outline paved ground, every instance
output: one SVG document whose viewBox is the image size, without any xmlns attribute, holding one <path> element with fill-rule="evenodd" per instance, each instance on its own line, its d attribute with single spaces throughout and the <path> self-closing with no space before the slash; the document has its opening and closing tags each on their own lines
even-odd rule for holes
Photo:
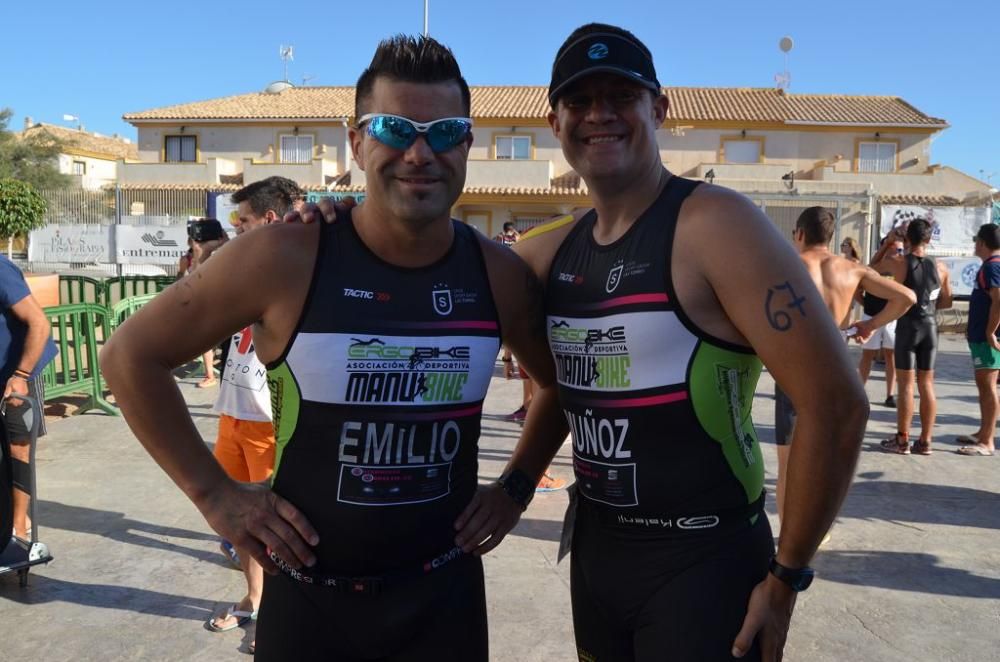
<svg viewBox="0 0 1000 662">
<path fill-rule="evenodd" d="M 93 413 L 54 421 L 38 452 L 39 509 L 37 527 L 56 560 L 31 572 L 29 587 L 21 590 L 14 575 L 0 576 L 0 660 L 36 658 L 51 660 L 244 660 L 249 631 L 212 634 L 201 625 L 214 612 L 243 594 L 242 575 L 224 564 L 214 536 L 195 510 L 146 455 L 120 419 Z M 830 542 L 814 561 L 819 577 L 811 590 L 800 597 L 785 659 L 812 662 L 944 660 L 977 662 L 996 659 L 1000 648 L 1000 458 L 965 458 L 954 454 L 953 436 L 974 430 L 979 415 L 964 341 L 946 336 L 939 361 L 939 408 L 936 453 L 930 457 L 885 455 L 876 450 L 877 440 L 894 428 L 894 411 L 875 404 L 856 480 Z M 569 611 L 568 563 L 554 563 L 565 494 L 540 495 L 509 539 L 486 560 L 493 659 L 561 661 L 575 660 Z M 493 478 L 508 458 L 519 429 L 500 418 L 519 404 L 519 384 L 496 378 L 487 402 L 481 453 L 481 477 Z M 754 407 L 772 487 L 774 471 L 772 382 L 765 374 Z M 215 393 L 196 390 L 193 377 L 181 383 L 192 413 L 206 438 L 213 439 L 216 421 L 209 404 Z M 868 390 L 875 403 L 884 399 L 883 375 L 876 370 Z M 567 445 L 556 460 L 555 473 L 571 472 Z"/>
</svg>

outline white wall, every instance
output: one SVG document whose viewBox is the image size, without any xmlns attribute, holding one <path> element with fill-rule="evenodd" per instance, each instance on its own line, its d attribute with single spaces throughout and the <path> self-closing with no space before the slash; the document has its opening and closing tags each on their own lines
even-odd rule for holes
<svg viewBox="0 0 1000 662">
<path fill-rule="evenodd" d="M 58 159 L 58 168 L 60 173 L 73 175 L 73 163 L 77 161 L 85 163 L 85 175 L 79 179 L 82 188 L 94 190 L 98 189 L 107 184 L 113 184 L 117 177 L 117 161 L 101 159 L 91 157 L 66 154 L 59 154 Z"/>
<path fill-rule="evenodd" d="M 344 172 L 347 166 L 344 160 L 345 152 L 346 128 L 339 124 L 309 124 L 253 125 L 197 124 L 184 124 L 184 133 L 179 132 L 181 125 L 139 125 L 138 130 L 138 148 L 140 161 L 157 164 L 161 160 L 165 135 L 194 135 L 198 137 L 198 148 L 201 160 L 216 157 L 241 163 L 244 158 L 273 163 L 277 162 L 280 149 L 279 135 L 293 134 L 296 125 L 300 135 L 314 135 L 314 147 L 319 148 L 319 157 L 338 164 L 338 172 Z"/>
</svg>

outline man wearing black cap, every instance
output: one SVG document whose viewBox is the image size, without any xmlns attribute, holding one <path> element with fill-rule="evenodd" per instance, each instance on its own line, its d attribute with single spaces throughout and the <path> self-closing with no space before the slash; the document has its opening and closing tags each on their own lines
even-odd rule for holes
<svg viewBox="0 0 1000 662">
<path fill-rule="evenodd" d="M 790 244 L 748 199 L 729 190 L 676 177 L 664 168 L 656 135 L 669 110 L 648 50 L 632 33 L 610 25 L 589 24 L 574 31 L 559 50 L 551 73 L 549 121 L 569 163 L 588 184 L 595 209 L 556 221 L 524 237 L 515 247 L 545 283 L 549 341 L 556 360 L 561 403 L 572 428 L 577 491 L 571 501 L 573 617 L 580 660 L 660 660 L 780 659 L 797 592 L 807 588 L 813 575 L 807 565 L 842 503 L 856 463 L 868 410 L 865 393 L 824 302 Z M 786 505 L 777 555 L 764 510 L 764 468 L 750 412 L 762 361 L 785 389 L 799 414 L 789 465 Z M 721 252 L 719 239 L 740 250 Z"/>
</svg>

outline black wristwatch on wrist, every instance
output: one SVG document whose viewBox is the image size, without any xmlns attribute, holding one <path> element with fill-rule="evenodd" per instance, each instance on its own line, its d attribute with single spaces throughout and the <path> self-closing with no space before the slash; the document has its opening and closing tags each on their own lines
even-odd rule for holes
<svg viewBox="0 0 1000 662">
<path fill-rule="evenodd" d="M 499 484 L 505 493 L 509 496 L 521 507 L 522 511 L 526 510 L 535 493 L 535 483 L 523 472 L 515 468 L 507 471 L 497 480 Z"/>
<path fill-rule="evenodd" d="M 811 584 L 815 574 L 813 569 L 807 566 L 800 569 L 795 569 L 789 568 L 778 563 L 775 557 L 772 557 L 769 569 L 771 573 L 778 579 L 785 583 L 796 592 L 805 591 Z"/>
</svg>

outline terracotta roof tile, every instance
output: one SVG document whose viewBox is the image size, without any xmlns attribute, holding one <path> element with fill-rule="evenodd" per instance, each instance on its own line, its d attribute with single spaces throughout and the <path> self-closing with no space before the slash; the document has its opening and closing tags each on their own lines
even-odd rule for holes
<svg viewBox="0 0 1000 662">
<path fill-rule="evenodd" d="M 879 96 L 792 94 L 769 88 L 664 88 L 671 103 L 667 121 L 719 121 L 789 123 L 828 123 L 921 126 L 940 129 L 948 125 L 944 120 L 926 115 L 898 97 Z M 140 123 L 147 120 L 334 119 L 349 117 L 353 114 L 354 88 L 344 87 L 293 87 L 277 93 L 251 93 L 159 108 L 123 115 L 124 120 Z M 549 109 L 544 86 L 477 86 L 471 88 L 472 116 L 479 119 L 544 119 Z"/>
<path fill-rule="evenodd" d="M 277 93 L 257 92 L 169 106 L 122 115 L 125 121 L 174 119 L 181 120 L 212 119 L 297 119 L 316 118 L 329 119 L 349 117 L 353 114 L 354 87 L 303 87 L 287 89 Z"/>
<path fill-rule="evenodd" d="M 36 136 L 43 139 L 47 134 L 56 139 L 64 142 L 67 147 L 105 156 L 112 160 L 122 159 L 137 160 L 138 154 L 137 145 L 118 138 L 103 136 L 87 132 L 51 124 L 37 123 L 19 134 L 22 137 Z"/>
<path fill-rule="evenodd" d="M 879 197 L 879 203 L 886 205 L 910 205 L 930 207 L 938 207 L 959 206 L 965 203 L 953 197 L 941 195 L 889 195 Z"/>
</svg>

